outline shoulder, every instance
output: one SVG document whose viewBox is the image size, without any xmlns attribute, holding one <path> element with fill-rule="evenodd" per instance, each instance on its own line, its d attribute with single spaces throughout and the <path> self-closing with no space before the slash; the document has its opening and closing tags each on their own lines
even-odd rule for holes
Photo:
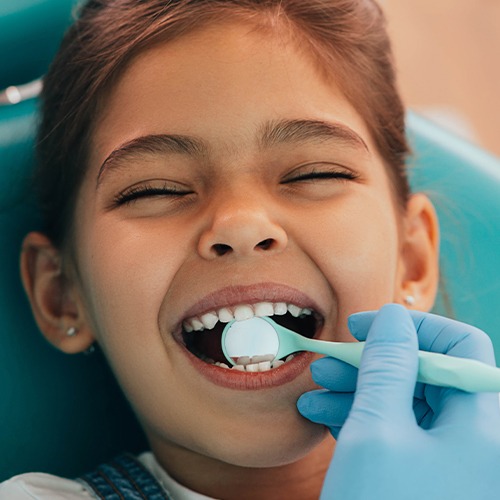
<svg viewBox="0 0 500 500">
<path fill-rule="evenodd" d="M 77 481 L 63 478 L 45 473 L 26 473 L 14 477 L 0 484 L 0 500 L 87 500 L 95 498 L 82 484 Z"/>
</svg>

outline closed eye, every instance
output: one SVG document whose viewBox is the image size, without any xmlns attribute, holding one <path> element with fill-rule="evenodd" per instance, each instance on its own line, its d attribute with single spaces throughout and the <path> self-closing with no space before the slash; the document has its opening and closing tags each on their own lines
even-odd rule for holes
<svg viewBox="0 0 500 500">
<path fill-rule="evenodd" d="M 308 172 L 301 174 L 295 175 L 294 177 L 286 179 L 281 184 L 286 184 L 303 181 L 310 181 L 326 179 L 356 180 L 358 176 L 352 172 L 344 170 L 340 171 L 314 171 Z"/>
<path fill-rule="evenodd" d="M 180 189 L 169 184 L 158 185 L 140 184 L 142 185 L 132 187 L 116 195 L 113 202 L 115 206 L 127 205 L 137 201 L 143 198 L 168 197 L 181 197 L 193 193 L 192 191 Z"/>
</svg>

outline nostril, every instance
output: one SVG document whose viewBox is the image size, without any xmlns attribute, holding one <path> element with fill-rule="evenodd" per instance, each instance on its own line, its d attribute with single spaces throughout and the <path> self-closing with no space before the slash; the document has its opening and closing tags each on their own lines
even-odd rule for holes
<svg viewBox="0 0 500 500">
<path fill-rule="evenodd" d="M 271 248 L 272 247 L 274 243 L 274 239 L 270 238 L 263 240 L 256 245 L 256 248 L 259 248 L 263 250 L 267 250 Z"/>
<path fill-rule="evenodd" d="M 214 244 L 212 247 L 215 252 L 217 255 L 218 256 L 222 256 L 228 253 L 232 250 L 231 246 L 224 244 Z"/>
</svg>

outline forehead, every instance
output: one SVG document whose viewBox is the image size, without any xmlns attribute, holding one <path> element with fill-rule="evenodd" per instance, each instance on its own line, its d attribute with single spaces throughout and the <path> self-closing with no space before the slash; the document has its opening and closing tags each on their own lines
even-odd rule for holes
<svg viewBox="0 0 500 500">
<path fill-rule="evenodd" d="M 94 130 L 92 154 L 94 162 L 102 161 L 118 145 L 147 134 L 170 133 L 200 136 L 212 143 L 228 149 L 237 148 L 246 141 L 266 122 L 284 119 L 292 120 L 307 119 L 340 122 L 357 132 L 368 144 L 370 140 L 365 123 L 350 104 L 332 79 L 327 79 L 321 74 L 311 54 L 300 48 L 288 33 L 258 30 L 247 24 L 231 22 L 205 28 L 141 52 L 130 63 L 110 93 Z"/>
</svg>

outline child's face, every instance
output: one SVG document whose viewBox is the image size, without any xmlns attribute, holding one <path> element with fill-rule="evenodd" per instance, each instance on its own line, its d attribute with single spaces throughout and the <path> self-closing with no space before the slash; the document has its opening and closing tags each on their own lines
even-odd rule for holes
<svg viewBox="0 0 500 500">
<path fill-rule="evenodd" d="M 297 460 L 324 438 L 324 430 L 300 418 L 294 405 L 300 394 L 313 388 L 308 367 L 312 355 L 301 355 L 277 370 L 256 375 L 224 370 L 197 359 L 182 344 L 181 326 L 184 320 L 223 308 L 262 302 L 284 302 L 315 309 L 324 323 L 317 335 L 324 340 L 353 340 L 346 327 L 347 315 L 400 299 L 404 264 L 398 217 L 386 170 L 362 119 L 335 86 L 320 77 L 309 58 L 291 45 L 262 35 L 241 24 L 196 33 L 145 52 L 132 63 L 111 94 L 95 130 L 88 174 L 81 189 L 77 206 L 76 262 L 78 283 L 88 323 L 157 450 L 185 449 L 235 464 L 266 466 Z M 149 136 L 183 136 L 183 141 L 170 138 L 140 139 Z M 313 174 L 333 174 L 333 178 L 309 178 Z M 128 147 L 109 155 L 134 139 L 135 149 Z M 178 190 L 178 195 L 161 194 L 166 188 Z"/>
</svg>

